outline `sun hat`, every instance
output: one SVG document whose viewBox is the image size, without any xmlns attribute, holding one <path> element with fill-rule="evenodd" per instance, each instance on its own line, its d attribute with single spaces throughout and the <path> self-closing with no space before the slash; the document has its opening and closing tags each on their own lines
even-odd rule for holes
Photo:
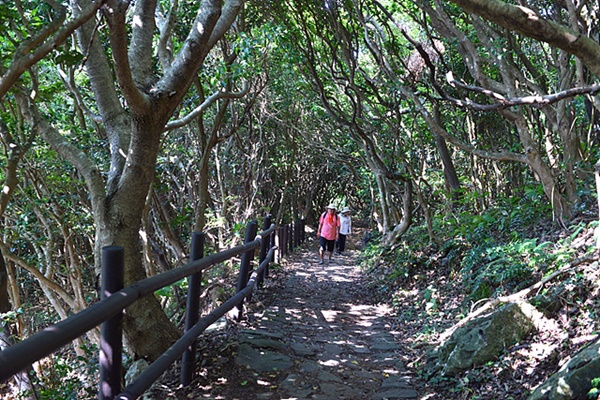
<svg viewBox="0 0 600 400">
<path fill-rule="evenodd" d="M 327 207 L 327 209 L 332 209 L 337 210 L 337 207 L 333 204 L 329 204 Z"/>
<path fill-rule="evenodd" d="M 342 214 L 348 212 L 352 211 L 348 208 L 350 207 L 344 207 L 341 211 Z"/>
</svg>

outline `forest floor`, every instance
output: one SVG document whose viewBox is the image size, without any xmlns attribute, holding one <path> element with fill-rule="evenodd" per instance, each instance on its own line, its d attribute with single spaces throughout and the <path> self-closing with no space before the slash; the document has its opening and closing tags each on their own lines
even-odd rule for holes
<svg viewBox="0 0 600 400">
<path fill-rule="evenodd" d="M 553 310 L 546 329 L 538 329 L 495 361 L 453 377 L 426 377 L 424 371 L 426 358 L 444 332 L 465 316 L 465 305 L 468 301 L 451 265 L 419 271 L 392 294 L 382 294 L 363 272 L 359 264 L 361 234 L 357 234 L 346 255 L 334 257 L 333 264 L 323 267 L 317 264 L 316 243 L 313 239 L 296 250 L 279 268 L 273 269 L 265 287 L 256 293 L 241 320 L 227 319 L 226 327 L 205 334 L 198 345 L 199 369 L 190 387 L 179 387 L 177 371 L 166 373 L 145 397 L 167 399 L 402 399 L 526 399 L 534 388 L 542 383 L 583 346 L 598 338 L 597 312 L 600 299 L 598 286 L 586 284 L 599 281 L 597 262 L 581 263 L 545 286 L 557 295 L 562 306 Z M 582 249 L 594 238 L 589 232 L 581 232 L 579 239 Z M 259 355 L 267 357 L 269 365 L 257 364 L 251 360 Z"/>
<path fill-rule="evenodd" d="M 600 328 L 598 313 L 600 309 L 600 269 L 598 265 L 598 252 L 589 253 L 589 249 L 595 249 L 593 229 L 584 229 L 571 242 L 571 262 L 559 272 L 555 272 L 543 285 L 536 285 L 545 277 L 537 276 L 529 287 L 506 288 L 505 297 L 527 301 L 542 311 L 541 318 L 534 322 L 536 328 L 523 340 L 507 349 L 498 359 L 481 366 L 475 367 L 454 377 L 426 377 L 424 371 L 427 355 L 457 323 L 483 306 L 488 299 L 475 303 L 468 298 L 455 265 L 442 263 L 443 254 L 433 253 L 428 256 L 439 261 L 431 263 L 437 267 L 421 271 L 403 283 L 394 300 L 398 321 L 402 321 L 401 340 L 413 360 L 407 366 L 416 378 L 413 382 L 422 399 L 434 400 L 443 399 L 489 399 L 516 400 L 527 399 L 534 389 L 556 372 L 574 355 L 585 346 L 598 340 Z M 565 232 L 554 232 L 540 237 L 540 242 L 557 243 L 564 238 Z"/>
<path fill-rule="evenodd" d="M 393 309 L 386 304 L 375 302 L 360 270 L 357 250 L 348 250 L 342 255 L 334 255 L 330 263 L 318 265 L 317 242 L 313 239 L 289 255 L 282 266 L 271 271 L 265 287 L 255 293 L 241 320 L 228 319 L 227 328 L 210 332 L 203 336 L 198 348 L 200 369 L 189 387 L 179 387 L 177 374 L 168 374 L 150 392 L 148 398 L 176 399 L 318 399 L 322 400 L 343 399 L 358 400 L 415 399 L 419 396 L 412 386 L 410 373 L 404 366 L 409 362 L 394 322 Z"/>
</svg>

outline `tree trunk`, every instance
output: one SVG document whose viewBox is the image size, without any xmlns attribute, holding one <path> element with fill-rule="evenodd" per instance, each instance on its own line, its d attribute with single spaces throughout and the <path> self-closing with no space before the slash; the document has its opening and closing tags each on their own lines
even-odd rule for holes
<svg viewBox="0 0 600 400">
<path fill-rule="evenodd" d="M 454 207 L 458 205 L 460 189 L 460 182 L 451 156 L 446 142 L 444 138 L 438 134 L 434 132 L 436 146 L 437 148 L 442 162 L 444 175 L 449 194 L 452 204 Z M 436 104 L 433 114 L 433 116 L 437 123 L 440 124 L 440 115 L 439 108 Z"/>
<path fill-rule="evenodd" d="M 194 232 L 200 232 L 204 231 L 206 223 L 206 209 L 209 203 L 210 196 L 209 191 L 209 163 L 210 153 L 212 152 L 212 148 L 209 150 L 204 152 L 200 162 L 201 162 L 199 174 L 198 191 L 199 191 L 198 198 L 198 202 L 195 208 L 195 215 Z"/>
<path fill-rule="evenodd" d="M 594 167 L 595 182 L 596 184 L 597 198 L 599 215 L 600 217 L 600 160 L 598 161 L 597 161 Z M 599 250 L 600 248 L 600 224 L 596 229 L 595 232 L 596 242 L 596 246 Z"/>
<path fill-rule="evenodd" d="M 410 226 L 412 222 L 412 180 L 406 180 L 403 195 L 402 193 L 403 209 L 402 218 L 399 224 L 396 225 L 392 231 L 387 233 L 383 238 L 382 242 L 383 246 L 387 246 L 389 247 L 393 246 L 400 237 L 407 231 Z"/>
<path fill-rule="evenodd" d="M 141 358 L 154 361 L 181 335 L 163 311 L 157 298 L 152 294 L 140 299 L 126 310 L 123 318 L 124 328 L 125 344 L 136 359 Z M 102 247 L 113 244 L 123 246 L 125 252 L 124 256 L 125 270 L 125 286 L 147 277 L 142 260 L 142 248 L 139 236 L 139 230 L 141 226 L 141 217 L 142 207 L 140 207 L 138 222 L 125 225 L 124 220 L 118 230 L 113 226 L 98 227 L 98 234 L 104 241 L 97 240 L 97 252 L 101 252 Z M 109 214 L 114 219 L 116 215 L 125 210 L 119 207 L 114 207 Z M 144 204 L 144 198 L 131 201 L 131 208 L 136 208 L 135 204 Z M 138 214 L 133 210 L 129 210 L 132 216 Z"/>
<path fill-rule="evenodd" d="M 391 228 L 390 217 L 390 208 L 388 203 L 389 195 L 386 187 L 385 180 L 384 176 L 380 173 L 373 171 L 377 185 L 378 191 L 378 195 L 379 205 L 381 213 L 378 223 L 382 228 L 382 234 L 385 235 L 389 232 Z"/>
<path fill-rule="evenodd" d="M 120 178 L 121 183 L 116 191 L 109 195 L 104 204 L 104 212 L 94 211 L 97 229 L 96 254 L 100 253 L 104 246 L 113 245 L 124 246 L 125 275 L 124 280 L 126 286 L 146 278 L 146 270 L 143 263 L 142 246 L 139 232 L 150 185 L 153 179 L 161 132 L 164 124 L 156 120 L 155 116 L 160 116 L 159 108 L 155 106 L 153 114 L 144 116 L 140 115 L 133 118 L 132 139 L 124 169 Z M 153 294 L 139 300 L 127 309 L 124 316 L 124 325 L 125 343 L 136 358 L 143 358 L 153 361 L 165 351 L 181 334 L 168 318 Z"/>
<path fill-rule="evenodd" d="M 557 221 L 562 227 L 566 227 L 564 219 L 569 217 L 568 213 L 569 209 L 566 203 L 566 199 L 561 194 L 556 185 L 556 179 L 551 169 L 544 161 L 538 152 L 536 144 L 531 135 L 525 119 L 520 114 L 515 116 L 515 125 L 519 134 L 520 139 L 526 153 L 527 163 L 538 177 L 543 188 L 545 194 L 551 203 L 554 214 Z"/>
<path fill-rule="evenodd" d="M 3 255 L 0 249 L 0 313 L 6 313 L 11 309 L 11 305 L 9 300 L 8 289 L 8 273 Z"/>
</svg>

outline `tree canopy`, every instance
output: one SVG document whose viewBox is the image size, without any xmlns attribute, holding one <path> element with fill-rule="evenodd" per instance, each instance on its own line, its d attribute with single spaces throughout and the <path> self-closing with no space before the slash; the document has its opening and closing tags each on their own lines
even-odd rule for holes
<svg viewBox="0 0 600 400">
<path fill-rule="evenodd" d="M 213 252 L 235 243 L 245 222 L 272 213 L 277 224 L 304 218 L 313 223 L 327 203 L 350 206 L 381 238 L 384 248 L 401 247 L 407 231 L 424 229 L 431 243 L 440 246 L 458 234 L 447 228 L 459 213 L 479 215 L 501 204 L 517 204 L 534 210 L 565 230 L 590 209 L 600 188 L 598 161 L 600 46 L 597 41 L 599 5 L 592 2 L 514 2 L 474 0 L 393 1 L 379 0 L 257 2 L 237 0 L 169 1 L 73 0 L 67 3 L 32 0 L 0 3 L 0 67 L 1 215 L 0 313 L 18 312 L 6 325 L 14 336 L 23 338 L 48 323 L 77 312 L 98 298 L 95 288 L 103 245 L 123 245 L 126 250 L 126 280 L 127 284 L 186 262 L 186 244 L 193 231 L 206 231 Z M 177 303 L 156 296 L 129 310 L 125 321 L 127 347 L 132 356 L 154 359 L 181 334 L 166 314 Z M 39 316 L 34 303 L 50 312 L 29 326 L 23 316 Z M 146 329 L 160 333 L 152 336 L 138 334 Z"/>
</svg>

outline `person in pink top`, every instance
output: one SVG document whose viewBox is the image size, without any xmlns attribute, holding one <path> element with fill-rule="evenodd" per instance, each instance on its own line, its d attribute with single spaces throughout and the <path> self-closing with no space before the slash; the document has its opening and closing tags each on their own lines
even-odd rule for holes
<svg viewBox="0 0 600 400">
<path fill-rule="evenodd" d="M 319 224 L 317 232 L 317 236 L 319 239 L 319 258 L 320 256 L 319 266 L 324 263 L 325 250 L 328 252 L 328 265 L 331 260 L 332 254 L 334 249 L 335 243 L 338 238 L 340 226 L 340 220 L 336 213 L 336 205 L 331 204 L 327 207 L 327 211 L 320 216 L 319 220 Z"/>
</svg>

